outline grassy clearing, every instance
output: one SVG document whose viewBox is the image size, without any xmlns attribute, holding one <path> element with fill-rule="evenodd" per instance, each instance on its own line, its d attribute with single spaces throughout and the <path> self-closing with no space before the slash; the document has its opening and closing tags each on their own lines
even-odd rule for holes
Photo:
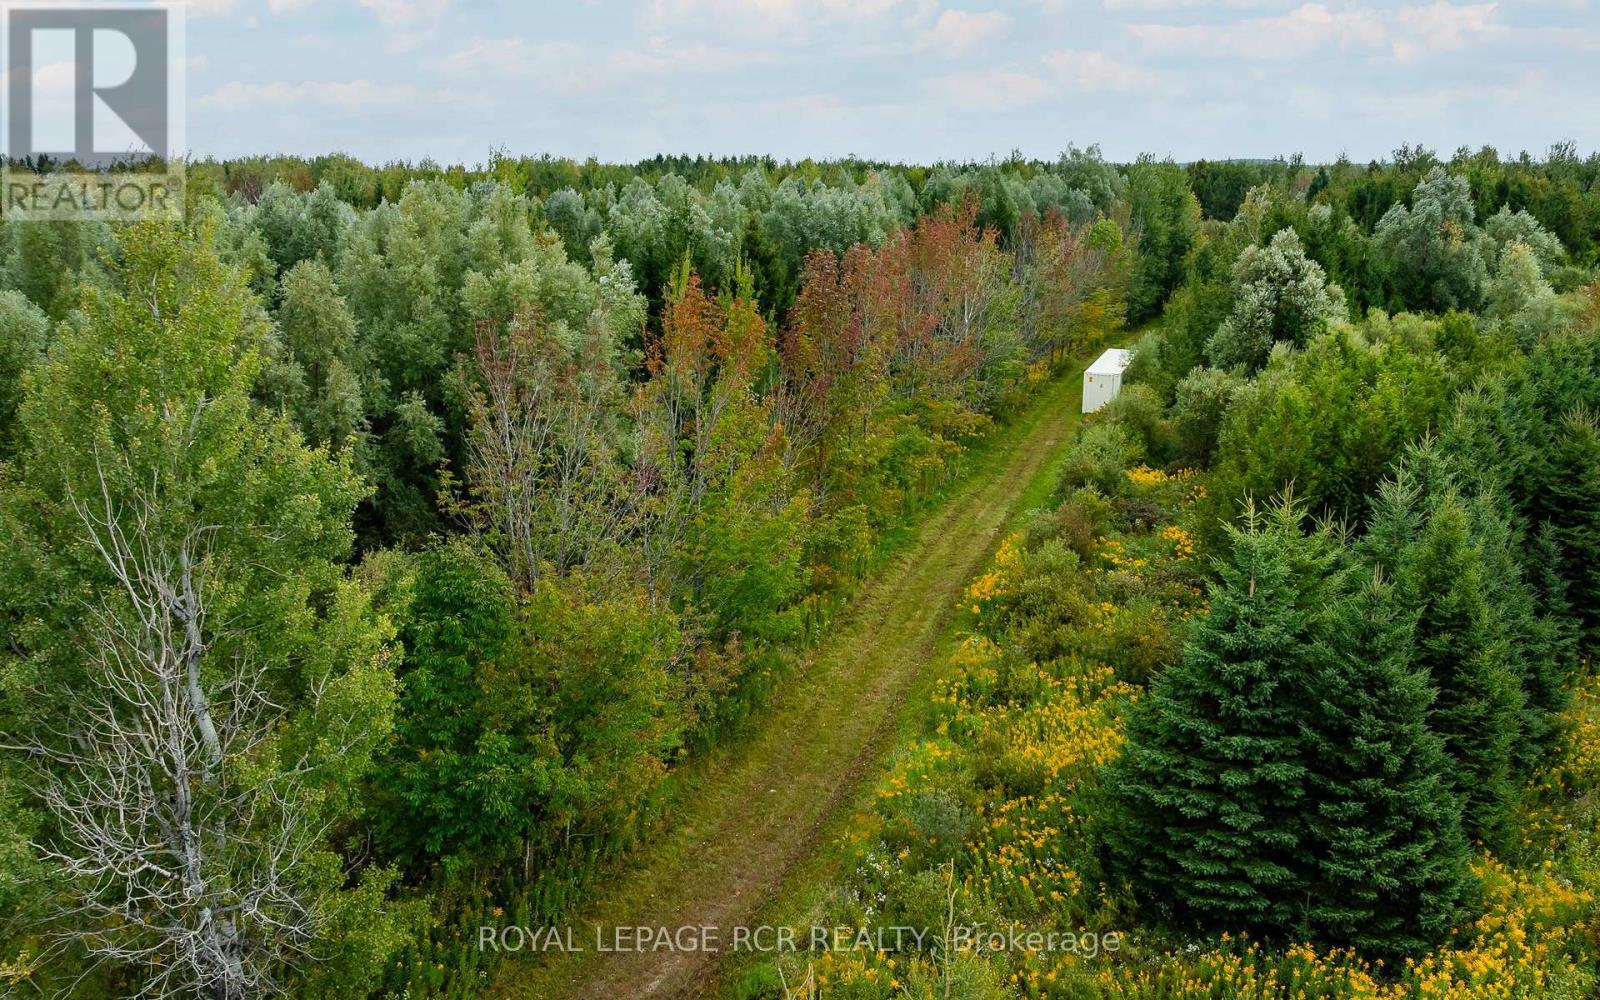
<svg viewBox="0 0 1600 1000">
<path fill-rule="evenodd" d="M 1036 463 L 1024 477 L 1006 477 L 1005 457 L 1015 460 L 1018 443 L 1012 440 L 994 449 L 995 455 L 975 472 L 975 480 L 1001 475 L 1017 487 L 999 527 L 988 538 L 981 558 L 963 574 L 945 604 L 950 610 L 929 655 L 923 659 L 892 725 L 892 737 L 879 746 L 874 766 L 861 772 L 868 779 L 881 772 L 888 752 L 926 730 L 926 716 L 933 710 L 928 694 L 940 671 L 919 668 L 947 661 L 961 630 L 971 624 L 969 611 L 954 601 L 967 582 L 989 561 L 1000 540 L 1033 511 L 1047 504 L 1079 424 L 1082 392 L 1080 365 L 1076 364 L 1056 380 L 1046 400 L 1030 414 L 1031 428 L 1008 428 L 1031 440 L 1054 414 L 1062 417 Z M 842 881 L 846 855 L 835 846 L 850 818 L 866 806 L 871 792 L 870 782 L 857 781 L 847 797 L 841 797 L 814 839 L 814 849 L 790 868 L 777 891 L 744 923 L 758 925 L 790 922 L 794 915 L 817 910 L 821 894 Z M 707 997 L 727 995 L 739 972 L 760 957 L 746 953 L 732 956 L 717 968 L 700 993 L 684 995 Z M 1075 361 L 1086 363 L 1107 346 L 1101 345 Z M 1131 333 L 1121 340 L 1123 346 L 1137 338 Z"/>
<path fill-rule="evenodd" d="M 592 927 L 750 925 L 790 885 L 818 885 L 830 861 L 818 847 L 860 794 L 862 777 L 873 775 L 909 721 L 901 711 L 929 665 L 945 650 L 963 585 L 982 567 L 1015 517 L 1045 499 L 1079 418 L 1081 379 L 1074 367 L 1047 385 L 1022 417 L 995 432 L 972 456 L 966 476 L 858 591 L 830 638 L 812 652 L 745 737 L 714 753 L 685 777 L 676 823 L 651 846 L 629 859 L 575 926 L 585 952 L 511 961 L 504 965 L 489 995 L 506 1000 L 547 1000 L 551 998 L 694 997 L 714 994 L 720 955 L 661 952 L 600 954 L 594 950 Z"/>
</svg>

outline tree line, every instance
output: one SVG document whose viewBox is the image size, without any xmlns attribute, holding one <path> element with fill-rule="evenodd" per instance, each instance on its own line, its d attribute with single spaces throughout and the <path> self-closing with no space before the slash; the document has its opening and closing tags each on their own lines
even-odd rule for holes
<svg viewBox="0 0 1600 1000">
<path fill-rule="evenodd" d="M 1535 216 L 1504 204 L 1480 219 L 1469 180 L 1436 164 L 1364 234 L 1359 224 L 1273 188 L 1252 189 L 1229 224 L 1211 224 L 1169 306 L 1167 327 L 1146 340 L 1130 375 L 1141 383 L 1086 440 L 1113 472 L 1139 460 L 1205 472 L 1207 495 L 1195 503 L 1192 529 L 1213 557 L 1207 611 L 1129 715 L 1126 751 L 1106 772 L 1105 864 L 1128 881 L 1157 923 L 1342 947 L 1392 961 L 1421 956 L 1473 916 L 1472 844 L 1506 856 L 1518 849 L 1525 789 L 1557 748 L 1571 694 L 1595 642 L 1595 408 L 1600 375 L 1593 278 Z"/>
<path fill-rule="evenodd" d="M 357 208 L 324 186 L 197 201 L 183 226 L 6 225 L 0 532 L 4 533 L 0 802 L 0 937 L 7 985 L 84 995 L 337 996 L 474 992 L 482 983 L 466 930 L 493 907 L 546 923 L 581 900 L 593 871 L 659 822 L 671 772 L 758 707 L 873 562 L 886 537 L 960 473 L 962 453 L 1021 405 L 1066 353 L 1115 331 L 1135 239 L 1114 210 L 1075 220 L 1050 209 L 1004 245 L 972 200 L 830 238 L 797 231 L 793 303 L 779 313 L 762 305 L 760 272 L 745 249 L 698 247 L 669 212 L 656 228 L 583 231 L 581 257 L 531 200 L 492 180 L 458 188 L 438 179 L 410 182 L 396 201 Z M 634 185 L 642 216 L 656 219 L 658 187 Z"/>
<path fill-rule="evenodd" d="M 960 471 L 962 454 L 1076 352 L 1133 320 L 1166 315 L 1160 332 L 1139 345 L 1132 391 L 1086 435 L 1069 473 L 1110 491 L 1136 462 L 1208 468 L 1212 489 L 1194 534 L 1219 554 L 1240 536 L 1277 538 L 1302 606 L 1353 590 L 1364 537 L 1384 537 L 1382 628 L 1417 644 L 1400 679 L 1471 656 L 1451 715 L 1428 714 L 1416 753 L 1460 764 L 1432 802 L 1447 846 L 1451 796 L 1477 796 L 1463 835 L 1500 836 L 1515 788 L 1550 744 L 1574 654 L 1592 626 L 1590 363 L 1561 334 L 1582 319 L 1592 250 L 1561 237 L 1594 195 L 1590 163 L 1558 150 L 1544 163 L 1473 160 L 1512 195 L 1486 214 L 1470 181 L 1416 152 L 1372 168 L 1271 163 L 1230 214 L 1201 165 L 1105 163 L 1092 148 L 1050 163 L 914 168 L 864 164 L 670 163 L 606 169 L 496 158 L 485 171 L 365 167 L 343 158 L 198 165 L 183 227 L 34 224 L 0 226 L 0 523 L 6 555 L 0 575 L 0 846 L 0 971 L 14 983 L 106 994 L 471 995 L 485 971 L 461 929 L 499 910 L 528 925 L 553 921 L 582 899 L 594 870 L 661 822 L 675 769 L 755 711 L 894 533 Z M 1297 540 L 1270 519 L 1231 527 L 1237 497 L 1270 495 L 1293 480 L 1298 502 L 1280 521 L 1343 520 Z M 1323 645 L 1329 625 L 1321 612 L 1266 630 Z M 1143 874 L 1177 921 L 1215 919 Z M 1369 199 L 1395 176 L 1418 179 L 1371 219 Z M 1445 459 L 1409 451 L 1432 432 Z M 1217 614 L 1218 643 L 1245 632 Z M 1143 637 L 1147 673 L 1164 654 Z M 1426 604 L 1447 583 L 1453 605 Z"/>
<path fill-rule="evenodd" d="M 1142 336 L 1119 396 L 1088 419 L 1048 504 L 1025 519 L 962 600 L 961 635 L 864 806 L 829 852 L 838 883 L 808 895 L 798 921 L 883 928 L 1002 927 L 1028 933 L 1125 934 L 1130 945 L 1109 956 L 999 949 L 950 955 L 934 944 L 884 953 L 764 957 L 736 974 L 733 995 L 755 999 L 821 996 L 1355 998 L 1584 996 L 1594 991 L 1600 870 L 1596 865 L 1595 567 L 1600 564 L 1596 406 L 1600 404 L 1600 289 L 1595 272 L 1529 211 L 1481 201 L 1468 178 L 1434 162 L 1367 226 L 1288 182 L 1251 186 L 1227 221 L 1204 217 L 1198 188 L 1171 197 L 1193 232 L 1161 325 Z"/>
</svg>

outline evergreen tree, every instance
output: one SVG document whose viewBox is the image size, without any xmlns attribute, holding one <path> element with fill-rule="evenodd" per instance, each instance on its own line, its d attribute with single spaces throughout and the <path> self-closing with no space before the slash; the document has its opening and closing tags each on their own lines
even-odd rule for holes
<svg viewBox="0 0 1600 1000">
<path fill-rule="evenodd" d="M 1371 560 L 1394 574 L 1399 607 L 1416 617 L 1416 665 L 1428 675 L 1437 691 L 1429 725 L 1442 737 L 1455 765 L 1452 772 L 1455 790 L 1464 797 L 1463 827 L 1470 836 L 1491 842 L 1499 838 L 1514 794 L 1512 758 L 1522 734 L 1523 692 L 1512 658 L 1505 620 L 1491 600 L 1493 574 L 1480 541 L 1474 536 L 1467 504 L 1452 487 L 1427 503 L 1416 479 L 1401 474 L 1380 489 L 1367 542 Z"/>
<path fill-rule="evenodd" d="M 1179 662 L 1158 677 L 1131 717 L 1128 743 L 1110 781 L 1120 808 L 1108 831 L 1110 851 L 1141 899 L 1180 924 L 1289 937 L 1304 931 L 1310 922 L 1308 894 L 1318 862 L 1306 819 L 1317 807 L 1303 729 L 1311 716 L 1322 618 L 1333 591 L 1334 549 L 1327 534 L 1304 535 L 1300 529 L 1301 509 L 1287 501 L 1263 513 L 1250 505 L 1242 527 L 1228 527 L 1232 554 L 1217 564 L 1219 579 L 1210 589 L 1211 613 L 1197 623 Z"/>
<path fill-rule="evenodd" d="M 1567 583 L 1569 597 L 1591 643 L 1600 637 L 1600 424 L 1590 410 L 1579 408 L 1569 412 L 1553 432 L 1554 446 L 1546 457 L 1546 488 L 1536 500 L 1538 511 L 1548 519 L 1561 552 L 1560 567 Z"/>
<path fill-rule="evenodd" d="M 1552 715 L 1563 712 L 1572 698 L 1569 683 L 1576 673 L 1579 663 L 1579 622 L 1568 595 L 1568 583 L 1561 573 L 1561 549 L 1554 527 L 1546 522 L 1531 534 L 1527 559 L 1528 581 L 1533 592 L 1536 609 L 1548 624 L 1551 657 L 1559 673 L 1555 676 L 1534 678 L 1528 689 L 1530 704 L 1545 705 Z M 1552 727 L 1559 725 L 1559 719 L 1551 718 Z"/>
<path fill-rule="evenodd" d="M 1368 953 L 1393 956 L 1415 953 L 1440 940 L 1460 915 L 1469 883 L 1466 842 L 1461 831 L 1461 800 L 1452 792 L 1446 775 L 1450 764 L 1441 740 L 1427 726 L 1432 693 L 1427 676 L 1411 664 L 1415 622 L 1395 609 L 1393 589 L 1375 573 L 1372 579 L 1332 605 L 1328 633 L 1315 680 L 1316 699 L 1306 724 L 1307 748 L 1314 761 L 1310 785 L 1314 807 L 1307 812 L 1310 841 L 1317 846 L 1317 877 L 1308 891 L 1310 932 L 1319 941 L 1352 945 Z"/>
<path fill-rule="evenodd" d="M 1512 746 L 1512 774 L 1519 782 L 1532 774 L 1546 752 L 1554 746 L 1561 718 L 1570 701 L 1569 683 L 1578 661 L 1572 649 L 1561 641 L 1568 610 L 1564 607 L 1564 590 L 1552 592 L 1558 604 L 1553 615 L 1543 604 L 1524 567 L 1531 566 L 1542 543 L 1529 540 L 1519 520 L 1499 494 L 1473 496 L 1468 505 L 1471 531 L 1480 549 L 1484 593 L 1498 623 L 1505 646 L 1508 668 L 1521 687 L 1520 716 Z M 1559 580 L 1544 584 L 1559 587 Z"/>
<path fill-rule="evenodd" d="M 1509 379 L 1497 401 L 1505 415 L 1497 421 L 1505 428 L 1488 437 L 1489 444 L 1515 457 L 1505 472 L 1507 489 L 1530 524 L 1548 526 L 1558 554 L 1557 567 L 1572 608 L 1588 642 L 1600 635 L 1600 434 L 1593 414 L 1600 410 L 1600 337 L 1592 333 L 1552 338 L 1540 344 L 1530 357 L 1526 370 Z M 1484 458 L 1491 448 L 1479 448 L 1477 457 Z"/>
<path fill-rule="evenodd" d="M 1442 500 L 1457 497 L 1465 508 L 1474 545 L 1478 548 L 1482 596 L 1491 610 L 1505 647 L 1505 661 L 1524 692 L 1521 717 L 1513 743 L 1513 775 L 1520 780 L 1532 773 L 1543 754 L 1554 744 L 1560 716 L 1568 704 L 1568 683 L 1578 661 L 1570 636 L 1570 610 L 1565 599 L 1565 585 L 1556 572 L 1560 560 L 1553 536 L 1532 539 L 1495 475 L 1479 471 L 1475 479 L 1467 456 L 1452 454 L 1430 440 L 1410 449 L 1398 473 L 1417 489 L 1411 505 L 1420 513 L 1434 509 Z M 1398 552 L 1415 540 L 1413 536 L 1386 539 L 1389 553 Z"/>
<path fill-rule="evenodd" d="M 1396 607 L 1392 588 L 1380 581 L 1354 588 L 1340 546 L 1326 527 L 1308 535 L 1299 530 L 1303 511 L 1287 501 L 1264 514 L 1250 508 L 1241 528 L 1231 528 L 1232 551 L 1211 591 L 1211 613 L 1195 629 L 1178 664 L 1159 677 L 1135 711 L 1123 756 L 1111 773 L 1117 808 L 1106 831 L 1112 857 L 1133 884 L 1137 896 L 1179 924 L 1354 947 L 1379 955 L 1401 955 L 1439 940 L 1458 917 L 1469 885 L 1459 797 L 1450 787 L 1443 743 L 1429 728 L 1430 679 L 1411 663 L 1415 617 Z"/>
<path fill-rule="evenodd" d="M 1155 316 L 1171 293 L 1183 280 L 1183 261 L 1196 242 L 1200 220 L 1200 208 L 1182 169 L 1170 161 L 1158 162 L 1147 156 L 1130 168 L 1128 194 L 1132 223 L 1139 236 L 1139 253 L 1132 270 L 1128 291 L 1128 319 L 1137 322 Z"/>
</svg>

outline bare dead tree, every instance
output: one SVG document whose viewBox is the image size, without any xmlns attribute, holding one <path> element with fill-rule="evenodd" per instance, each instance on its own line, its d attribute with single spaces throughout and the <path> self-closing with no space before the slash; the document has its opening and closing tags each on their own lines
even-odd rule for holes
<svg viewBox="0 0 1600 1000">
<path fill-rule="evenodd" d="M 305 887 L 306 866 L 324 833 L 304 784 L 309 761 L 282 760 L 278 737 L 286 713 L 269 696 L 256 663 L 213 654 L 215 624 L 208 620 L 207 595 L 214 525 L 196 525 L 180 533 L 166 525 L 157 477 L 118 501 L 98 462 L 100 497 L 73 504 L 88 541 L 114 584 L 87 609 L 87 679 L 80 690 L 39 692 L 66 707 L 22 745 L 36 769 L 39 792 L 53 819 L 51 835 L 35 846 L 67 887 L 52 924 L 57 949 L 80 949 L 93 963 L 132 966 L 140 997 L 202 996 L 230 1000 L 277 995 L 282 971 L 311 957 L 318 930 L 317 906 Z"/>
</svg>

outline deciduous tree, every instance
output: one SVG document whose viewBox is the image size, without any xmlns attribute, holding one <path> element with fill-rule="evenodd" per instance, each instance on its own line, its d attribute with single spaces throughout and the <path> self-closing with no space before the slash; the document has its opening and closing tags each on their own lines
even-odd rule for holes
<svg viewBox="0 0 1600 1000">
<path fill-rule="evenodd" d="M 267 332 L 242 275 L 220 264 L 203 229 L 197 236 L 150 223 L 132 228 L 111 289 L 86 296 L 82 321 L 68 325 L 21 409 L 19 455 L 2 491 L 6 558 L 0 589 L 6 611 L 5 742 L 25 749 L 44 822 L 37 843 L 53 882 L 54 932 L 68 957 L 115 965 L 146 995 L 242 998 L 274 994 L 305 974 L 310 958 L 357 995 L 383 957 L 331 936 L 355 904 L 366 906 L 367 943 L 392 947 L 380 894 L 388 873 L 373 868 L 349 891 L 327 831 L 354 812 L 356 791 L 392 721 L 391 630 L 341 568 L 352 541 L 348 518 L 365 489 L 347 465 L 306 447 L 293 425 L 252 405 L 250 392 Z"/>
</svg>

